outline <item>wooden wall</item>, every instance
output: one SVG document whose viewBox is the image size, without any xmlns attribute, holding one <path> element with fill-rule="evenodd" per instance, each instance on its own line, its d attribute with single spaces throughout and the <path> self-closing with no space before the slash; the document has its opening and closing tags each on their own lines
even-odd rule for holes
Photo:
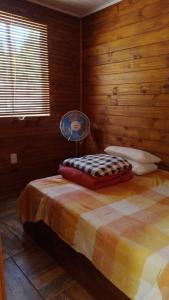
<svg viewBox="0 0 169 300">
<path fill-rule="evenodd" d="M 32 20 L 43 22 L 48 25 L 49 60 L 50 78 L 51 110 L 51 117 L 38 117 L 26 118 L 23 122 L 15 118 L 0 118 L 0 197 L 14 192 L 19 190 L 29 181 L 35 178 L 56 174 L 58 162 L 66 157 L 75 154 L 74 143 L 68 142 L 61 136 L 59 129 L 59 121 L 62 115 L 69 110 L 79 108 L 79 83 L 80 79 L 79 72 L 79 58 L 80 54 L 79 37 L 79 19 L 32 4 L 22 0 L 0 0 L 0 9 L 19 14 L 32 18 Z M 14 165 L 10 165 L 10 153 L 18 153 L 18 164 Z"/>
<path fill-rule="evenodd" d="M 86 144 L 86 152 L 97 151 L 102 151 L 104 147 L 111 144 L 137 147 L 149 151 L 158 155 L 169 165 L 169 0 L 123 0 L 122 2 L 90 16 L 86 17 L 83 21 L 84 67 L 84 100 L 85 110 L 92 121 L 92 130 L 91 135 Z"/>
<path fill-rule="evenodd" d="M 105 146 L 109 144 L 132 146 L 147 150 L 161 156 L 169 165 L 169 32 L 169 0 L 124 0 L 120 3 L 83 19 L 83 46 L 84 58 L 83 62 L 84 74 L 83 82 L 84 102 L 84 108 L 92 121 L 92 127 L 91 134 L 87 141 L 85 151 L 90 152 L 102 151 Z M 51 117 L 27 118 L 23 121 L 13 118 L 0 118 L 0 197 L 19 190 L 29 181 L 35 178 L 51 175 L 56 173 L 58 162 L 66 157 L 75 154 L 74 144 L 66 141 L 59 132 L 59 120 L 64 113 L 72 109 L 79 109 L 80 79 L 80 20 L 76 18 L 21 0 L 0 0 L 0 9 L 24 15 L 38 21 L 48 24 L 50 82 L 51 104 Z M 18 164 L 10 165 L 10 153 L 18 153 Z"/>
</svg>

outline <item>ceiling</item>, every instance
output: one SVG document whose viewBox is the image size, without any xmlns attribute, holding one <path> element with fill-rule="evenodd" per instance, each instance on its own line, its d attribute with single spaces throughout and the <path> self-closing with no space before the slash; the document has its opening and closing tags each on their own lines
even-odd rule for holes
<svg viewBox="0 0 169 300">
<path fill-rule="evenodd" d="M 51 8 L 55 10 L 61 11 L 66 13 L 72 15 L 79 17 L 83 17 L 90 14 L 114 4 L 119 2 L 123 0 L 27 0 L 31 2 L 32 2 Z"/>
</svg>

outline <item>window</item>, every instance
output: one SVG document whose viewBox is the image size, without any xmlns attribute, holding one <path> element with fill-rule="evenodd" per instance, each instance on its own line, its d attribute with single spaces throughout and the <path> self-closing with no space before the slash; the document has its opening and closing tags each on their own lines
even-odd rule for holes
<svg viewBox="0 0 169 300">
<path fill-rule="evenodd" d="M 0 117 L 20 117 L 22 118 L 26 116 L 45 116 L 50 115 L 49 90 L 48 52 L 47 41 L 47 27 L 46 25 L 33 22 L 24 17 L 15 15 L 0 11 Z"/>
</svg>

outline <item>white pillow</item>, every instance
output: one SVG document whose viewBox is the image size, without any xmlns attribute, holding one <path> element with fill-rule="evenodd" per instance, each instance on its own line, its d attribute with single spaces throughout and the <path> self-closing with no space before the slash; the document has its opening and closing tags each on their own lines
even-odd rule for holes
<svg viewBox="0 0 169 300">
<path fill-rule="evenodd" d="M 128 160 L 128 161 L 132 166 L 132 170 L 134 174 L 138 175 L 142 175 L 150 173 L 158 169 L 157 165 L 155 164 L 144 164 L 136 162 L 132 160 Z"/>
<path fill-rule="evenodd" d="M 104 151 L 108 154 L 110 155 L 121 156 L 122 158 L 129 159 L 136 161 L 140 163 L 157 163 L 161 161 L 162 160 L 158 157 L 145 151 L 138 149 L 126 147 L 116 146 L 108 146 Z"/>
</svg>

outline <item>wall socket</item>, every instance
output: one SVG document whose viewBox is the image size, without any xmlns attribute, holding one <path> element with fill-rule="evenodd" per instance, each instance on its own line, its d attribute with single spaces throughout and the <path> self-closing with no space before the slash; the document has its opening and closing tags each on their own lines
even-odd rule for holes
<svg viewBox="0 0 169 300">
<path fill-rule="evenodd" d="M 11 153 L 10 156 L 10 160 L 11 164 L 15 164 L 18 163 L 17 153 Z"/>
</svg>

